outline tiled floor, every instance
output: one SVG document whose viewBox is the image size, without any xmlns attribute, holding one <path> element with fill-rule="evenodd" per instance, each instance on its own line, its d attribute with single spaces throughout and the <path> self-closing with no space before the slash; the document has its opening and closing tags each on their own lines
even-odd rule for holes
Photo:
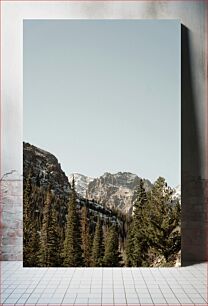
<svg viewBox="0 0 208 306">
<path fill-rule="evenodd" d="M 177 268 L 76 268 L 22 268 L 22 262 L 1 262 L 1 305 L 24 304 L 39 304 L 43 305 L 47 304 L 68 305 L 72 304 L 81 305 L 141 305 L 154 304 L 183 305 L 187 304 L 192 305 L 207 305 L 207 264 L 199 264 L 187 267 Z"/>
</svg>

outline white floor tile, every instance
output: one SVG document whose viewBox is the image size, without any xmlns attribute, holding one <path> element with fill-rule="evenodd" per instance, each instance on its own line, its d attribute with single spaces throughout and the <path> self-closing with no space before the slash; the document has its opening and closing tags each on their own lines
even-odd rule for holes
<svg viewBox="0 0 208 306">
<path fill-rule="evenodd" d="M 136 293 L 132 294 L 126 293 L 126 298 L 131 298 L 136 299 L 138 297 Z"/>
<path fill-rule="evenodd" d="M 98 298 L 96 298 L 92 299 L 94 298 L 89 298 L 89 304 L 101 304 L 101 298 L 96 299 Z"/>
<path fill-rule="evenodd" d="M 102 296 L 102 303 L 113 303 L 114 299 L 112 298 L 103 298 Z"/>
<path fill-rule="evenodd" d="M 90 269 L 80 268 L 76 270 L 73 268 L 40 268 L 34 269 L 22 267 L 22 262 L 1 262 L 2 268 L 1 287 L 2 291 L 1 301 L 6 305 L 29 303 L 46 304 L 60 304 L 61 302 L 70 305 L 74 303 L 87 305 L 89 303 L 99 305 L 102 297 L 102 305 L 120 305 L 125 303 L 138 305 L 138 300 L 141 305 L 154 303 L 160 304 L 165 302 L 171 305 L 188 304 L 205 305 L 207 297 L 207 268 L 206 264 L 201 264 L 188 267 L 176 268 L 115 268 L 94 268 Z"/>
<path fill-rule="evenodd" d="M 152 299 L 145 298 L 147 299 L 143 298 L 141 299 L 139 299 L 142 306 L 142 304 L 152 304 L 153 303 L 152 300 Z"/>
<path fill-rule="evenodd" d="M 63 299 L 63 303 L 74 303 L 76 298 L 77 297 L 66 297 Z"/>
<path fill-rule="evenodd" d="M 139 304 L 139 299 L 137 298 L 127 298 L 127 303 L 129 304 L 133 303 L 131 304 Z"/>
<path fill-rule="evenodd" d="M 79 304 L 80 305 L 84 304 L 88 304 L 88 298 L 83 298 L 81 299 L 77 299 L 75 300 L 75 304 Z"/>
</svg>

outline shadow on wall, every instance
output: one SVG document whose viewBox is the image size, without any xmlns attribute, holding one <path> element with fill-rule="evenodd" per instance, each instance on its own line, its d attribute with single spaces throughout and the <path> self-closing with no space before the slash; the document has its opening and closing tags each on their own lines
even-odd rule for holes
<svg viewBox="0 0 208 306">
<path fill-rule="evenodd" d="M 188 265 L 193 263 L 200 262 L 207 260 L 206 219 L 205 221 L 206 211 L 206 206 L 204 193 L 205 187 L 205 181 L 202 179 L 203 175 L 202 171 L 203 167 L 202 153 L 200 148 L 199 141 L 200 134 L 199 133 L 196 112 L 198 103 L 201 103 L 194 92 L 194 72 L 192 71 L 190 53 L 190 32 L 186 27 L 182 25 L 181 30 L 181 46 L 182 50 L 181 57 L 181 67 L 182 71 L 181 84 L 181 134 L 181 157 L 182 167 L 181 166 L 182 199 L 182 266 Z"/>
</svg>

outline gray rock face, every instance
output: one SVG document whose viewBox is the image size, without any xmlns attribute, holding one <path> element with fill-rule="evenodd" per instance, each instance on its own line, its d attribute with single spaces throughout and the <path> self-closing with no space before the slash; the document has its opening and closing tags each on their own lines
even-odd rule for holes
<svg viewBox="0 0 208 306">
<path fill-rule="evenodd" d="M 99 203 L 109 208 L 116 208 L 120 210 L 124 213 L 129 213 L 132 209 L 133 203 L 136 197 L 136 193 L 141 178 L 134 174 L 127 172 L 119 172 L 115 174 L 107 173 L 107 172 L 98 178 L 93 179 L 95 180 L 90 180 L 88 184 L 85 184 L 85 191 L 82 184 L 81 188 L 78 183 L 82 181 L 76 174 L 77 182 L 76 188 L 79 194 L 79 190 L 86 195 L 84 196 L 89 200 L 94 200 Z M 145 187 L 148 192 L 152 186 L 149 180 L 145 180 Z"/>
<path fill-rule="evenodd" d="M 49 152 L 45 151 L 27 143 L 23 143 L 23 176 L 26 177 L 29 173 L 29 171 L 32 171 L 32 179 L 35 184 L 44 188 L 46 188 L 50 185 L 53 192 L 57 195 L 61 197 L 68 197 L 71 192 L 71 187 L 67 177 L 61 168 L 61 166 L 58 162 L 57 158 Z"/>
<path fill-rule="evenodd" d="M 98 178 L 93 178 L 85 176 L 81 174 L 76 173 L 69 176 L 69 180 L 71 181 L 74 174 L 76 191 L 83 197 L 101 204 L 109 208 L 117 208 L 124 213 L 128 213 L 132 211 L 133 204 L 136 198 L 136 194 L 141 178 L 135 174 L 128 172 L 120 172 L 113 174 L 107 172 Z M 181 188 L 179 184 L 173 191 L 173 204 L 181 197 Z M 146 191 L 150 191 L 153 185 L 148 179 L 144 179 L 144 184 Z"/>
</svg>

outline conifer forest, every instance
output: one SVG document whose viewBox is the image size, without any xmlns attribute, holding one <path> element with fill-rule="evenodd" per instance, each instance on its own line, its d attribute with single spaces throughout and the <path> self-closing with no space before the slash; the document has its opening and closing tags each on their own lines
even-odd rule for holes
<svg viewBox="0 0 208 306">
<path fill-rule="evenodd" d="M 34 167 L 35 161 L 33 155 L 33 163 L 24 161 L 23 219 L 23 228 L 24 236 L 23 247 L 24 267 L 131 267 L 174 266 L 181 248 L 181 202 L 177 199 L 173 199 L 173 189 L 169 187 L 163 177 L 159 177 L 148 191 L 142 179 L 138 180 L 138 184 L 133 201 L 131 209 L 126 213 L 117 207 L 109 207 L 96 201 L 81 197 L 76 190 L 76 182 L 73 176 L 69 191 L 65 196 L 61 196 L 61 183 L 59 187 L 59 193 L 54 191 L 54 182 L 50 180 L 50 175 L 44 179 L 48 184 L 42 184 L 43 180 Z"/>
</svg>

